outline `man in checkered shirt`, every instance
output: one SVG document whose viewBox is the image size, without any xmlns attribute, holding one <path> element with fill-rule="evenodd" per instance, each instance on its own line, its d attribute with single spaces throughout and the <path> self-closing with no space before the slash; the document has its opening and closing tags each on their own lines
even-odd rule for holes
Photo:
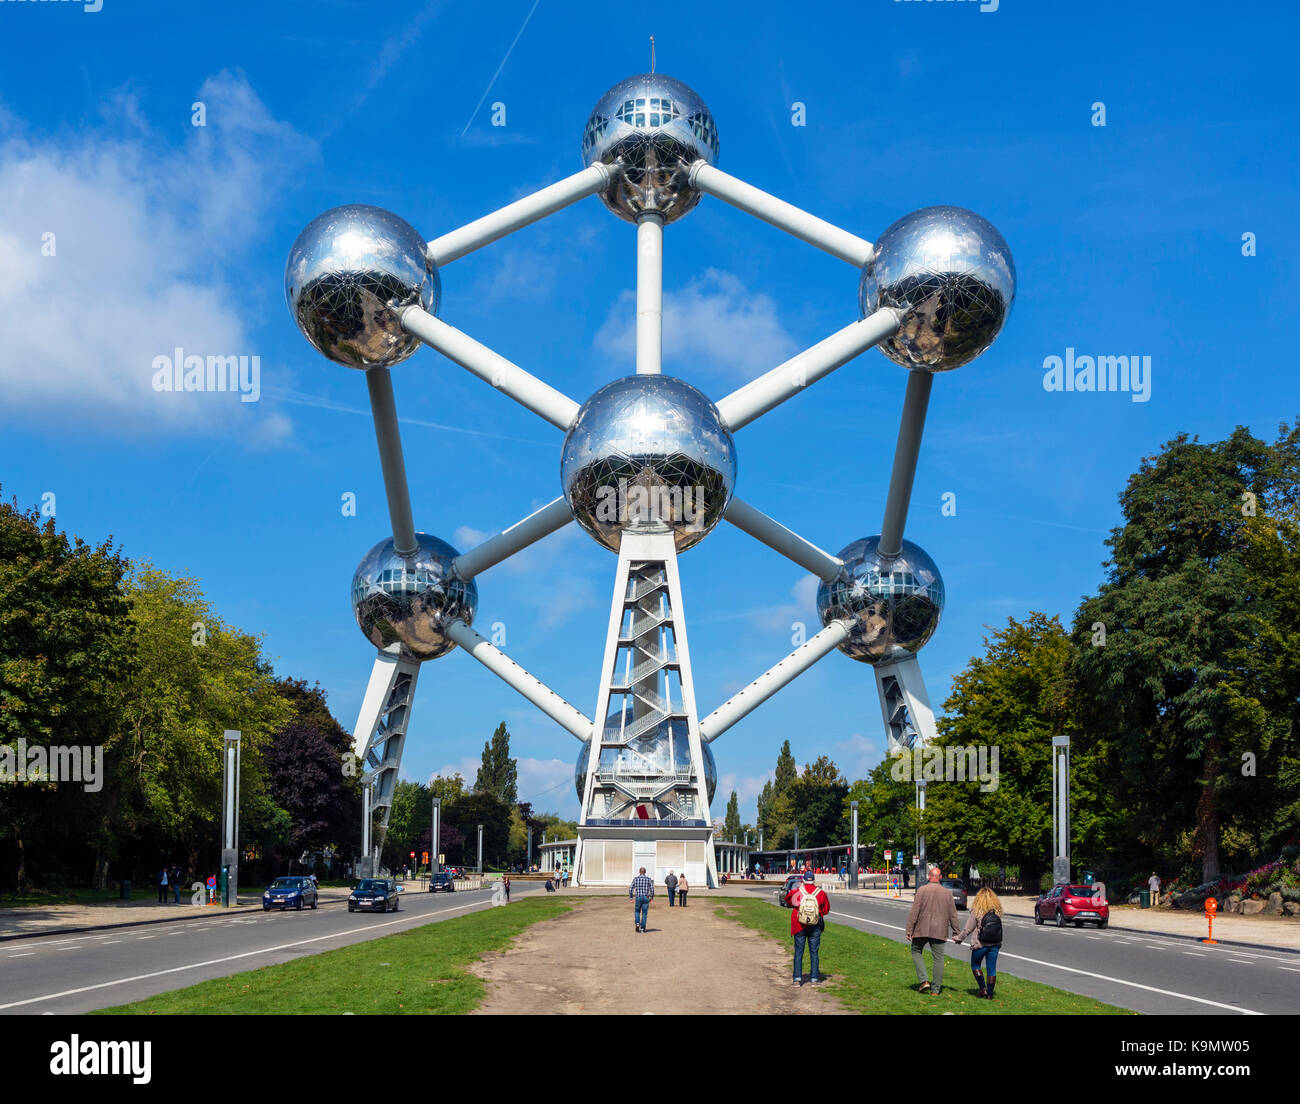
<svg viewBox="0 0 1300 1104">
<path fill-rule="evenodd" d="M 654 882 L 647 876 L 645 867 L 641 867 L 638 875 L 633 878 L 629 891 L 629 897 L 634 900 L 634 912 L 635 930 L 639 933 L 645 932 L 648 918 L 648 907 L 650 899 L 654 897 Z"/>
</svg>

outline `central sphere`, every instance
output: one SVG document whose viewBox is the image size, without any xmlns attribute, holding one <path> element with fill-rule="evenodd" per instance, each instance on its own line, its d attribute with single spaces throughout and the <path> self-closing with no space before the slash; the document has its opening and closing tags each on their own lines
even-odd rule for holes
<svg viewBox="0 0 1300 1104">
<path fill-rule="evenodd" d="M 976 358 L 990 346 L 1005 323 L 1015 297 L 1015 268 L 1007 242 L 989 222 L 973 212 L 952 205 L 920 209 L 890 225 L 875 244 L 873 256 L 864 267 L 860 283 L 860 307 L 864 317 L 883 307 L 900 311 L 904 318 L 899 331 L 878 346 L 889 359 L 905 367 L 934 372 L 957 368 Z"/>
<path fill-rule="evenodd" d="M 660 721 L 652 731 L 630 741 L 626 745 L 601 747 L 600 772 L 623 780 L 664 779 L 675 778 L 692 768 L 688 733 L 685 721 L 678 719 Z M 590 766 L 591 741 L 584 743 L 575 765 L 575 786 L 580 806 L 585 797 L 585 789 Z M 708 801 L 713 802 L 717 782 L 716 765 L 709 744 L 701 742 L 701 748 Z M 608 719 L 611 723 L 617 721 L 617 711 Z"/>
<path fill-rule="evenodd" d="M 414 304 L 435 315 L 438 311 L 441 287 L 438 271 L 426 255 L 426 242 L 410 224 L 383 208 L 358 204 L 335 208 L 317 217 L 297 236 L 286 263 L 285 290 L 287 303 L 301 332 L 316 349 L 335 362 L 358 369 L 389 367 L 407 359 L 420 348 L 419 340 L 401 328 L 400 310 Z"/>
<path fill-rule="evenodd" d="M 452 571 L 457 550 L 445 542 L 428 534 L 416 533 L 417 551 L 407 558 L 397 554 L 392 537 L 380 542 L 362 559 L 354 575 L 350 600 L 360 630 L 376 648 L 383 649 L 400 642 L 404 658 L 420 661 L 441 657 L 456 646 L 445 633 L 445 625 L 456 618 L 472 624 L 479 596 L 473 579 L 463 580 Z"/>
<path fill-rule="evenodd" d="M 838 553 L 845 566 L 838 578 L 820 583 L 815 602 L 824 627 L 837 620 L 850 621 L 850 635 L 839 647 L 847 656 L 873 665 L 904 658 L 919 651 L 932 636 L 940 621 L 945 599 L 944 585 L 935 563 L 921 547 L 903 539 L 899 556 L 889 558 L 879 554 L 879 536 L 857 540 Z"/>
<path fill-rule="evenodd" d="M 685 84 L 662 74 L 642 74 L 624 80 L 604 94 L 595 107 L 583 132 L 582 149 L 584 164 L 622 162 L 622 169 L 601 196 L 607 207 L 622 218 L 634 222 L 645 212 L 658 212 L 667 223 L 681 217 L 698 203 L 700 192 L 688 183 L 689 168 L 697 159 L 716 164 L 719 148 L 717 132 L 712 116 L 700 97 Z"/>
<path fill-rule="evenodd" d="M 723 516 L 734 490 L 737 465 L 733 440 L 713 403 L 702 392 L 680 379 L 663 375 L 636 375 L 615 380 L 595 392 L 580 409 L 565 438 L 561 461 L 562 489 L 574 517 L 596 540 L 617 553 L 624 530 L 671 531 L 679 553 L 702 540 Z"/>
</svg>

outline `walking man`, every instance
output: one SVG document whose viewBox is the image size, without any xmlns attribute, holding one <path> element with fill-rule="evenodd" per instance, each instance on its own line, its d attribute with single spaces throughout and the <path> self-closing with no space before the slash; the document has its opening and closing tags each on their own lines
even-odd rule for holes
<svg viewBox="0 0 1300 1104">
<path fill-rule="evenodd" d="M 794 942 L 793 982 L 794 986 L 801 986 L 805 944 L 810 954 L 810 981 L 815 985 L 822 981 L 819 971 L 819 952 L 821 936 L 824 929 L 824 917 L 830 910 L 829 898 L 825 891 L 816 886 L 814 874 L 809 870 L 803 874 L 803 881 L 792 888 L 785 899 L 791 908 L 791 932 Z"/>
<path fill-rule="evenodd" d="M 1148 883 L 1151 907 L 1156 907 L 1159 903 L 1161 882 L 1157 874 L 1153 871 Z"/>
<path fill-rule="evenodd" d="M 936 996 L 940 995 L 944 962 L 944 946 L 950 934 L 955 937 L 960 932 L 953 894 L 940 884 L 941 872 L 939 866 L 929 865 L 928 870 L 928 883 L 917 889 L 905 929 L 905 937 L 911 944 L 911 953 L 921 992 Z M 927 976 L 922 952 L 928 943 L 930 949 L 933 972 L 933 986 Z"/>
<path fill-rule="evenodd" d="M 180 891 L 182 875 L 178 865 L 173 864 L 170 873 L 170 879 L 174 896 L 174 903 L 180 904 Z"/>
<path fill-rule="evenodd" d="M 158 877 L 158 903 L 163 904 L 167 903 L 168 877 L 168 869 L 164 865 L 160 870 Z"/>
<path fill-rule="evenodd" d="M 646 867 L 641 867 L 638 875 L 633 878 L 629 890 L 629 897 L 634 900 L 634 912 L 635 930 L 639 933 L 645 932 L 648 919 L 648 905 L 654 894 L 653 881 L 646 874 Z"/>
<path fill-rule="evenodd" d="M 667 875 L 665 881 L 670 908 L 674 907 L 675 901 L 674 901 L 678 880 L 675 874 L 670 870 Z"/>
</svg>

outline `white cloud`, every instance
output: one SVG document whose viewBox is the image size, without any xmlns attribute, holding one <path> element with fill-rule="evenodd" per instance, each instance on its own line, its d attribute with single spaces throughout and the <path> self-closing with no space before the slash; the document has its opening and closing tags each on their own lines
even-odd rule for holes
<svg viewBox="0 0 1300 1104">
<path fill-rule="evenodd" d="M 28 137 L 9 113 L 0 140 L 0 193 L 6 200 L 0 223 L 0 329 L 5 335 L 0 374 L 7 411 L 26 418 L 76 420 L 122 433 L 225 432 L 236 422 L 247 437 L 275 438 L 289 432 L 289 420 L 256 402 L 241 403 L 236 393 L 158 393 L 152 387 L 153 359 L 182 348 L 186 354 L 260 356 L 245 323 L 246 298 L 257 285 L 246 278 L 240 252 L 255 241 L 265 212 L 261 197 L 276 194 L 288 168 L 315 154 L 313 145 L 270 114 L 243 77 L 226 72 L 207 78 L 194 98 L 206 104 L 207 127 L 189 127 L 181 148 L 168 148 L 150 133 L 129 96 L 109 106 L 118 131 L 79 132 L 75 140 Z M 55 255 L 42 254 L 51 233 Z M 272 366 L 262 361 L 262 383 Z"/>
<path fill-rule="evenodd" d="M 765 784 L 774 779 L 774 772 L 770 770 L 759 776 L 738 776 L 735 772 L 725 773 L 720 776 L 714 803 L 715 810 L 724 814 L 732 791 L 737 793 L 739 811 L 742 823 L 755 823 L 757 812 L 756 801 Z"/>
<path fill-rule="evenodd" d="M 885 756 L 883 740 L 868 738 L 859 733 L 854 733 L 845 740 L 835 744 L 836 761 L 843 773 L 850 783 L 866 777 L 869 772 L 881 763 Z"/>
<path fill-rule="evenodd" d="M 777 302 L 768 294 L 751 292 L 735 274 L 711 268 L 679 290 L 669 290 L 664 293 L 663 341 L 664 360 L 679 365 L 683 375 L 712 375 L 734 381 L 746 381 L 777 366 L 798 351 L 798 345 L 777 317 Z M 635 356 L 635 292 L 623 291 L 594 338 L 597 351 L 630 362 Z"/>
</svg>

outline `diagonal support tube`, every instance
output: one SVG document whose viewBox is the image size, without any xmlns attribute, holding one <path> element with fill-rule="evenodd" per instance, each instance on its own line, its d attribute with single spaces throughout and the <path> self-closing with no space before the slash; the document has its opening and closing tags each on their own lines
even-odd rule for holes
<svg viewBox="0 0 1300 1104">
<path fill-rule="evenodd" d="M 463 579 L 469 579 L 492 567 L 539 540 L 558 530 L 573 520 L 567 501 L 561 496 L 505 530 L 455 558 L 452 565 L 454 572 Z"/>
<path fill-rule="evenodd" d="M 413 555 L 418 549 L 414 527 L 390 372 L 387 368 L 372 368 L 365 373 L 385 486 L 396 553 L 401 556 Z"/>
<path fill-rule="evenodd" d="M 429 242 L 427 248 L 428 257 L 438 266 L 445 265 L 603 189 L 609 184 L 613 168 L 598 163 Z"/>
<path fill-rule="evenodd" d="M 401 326 L 423 342 L 562 430 L 568 430 L 579 409 L 579 404 L 477 341 L 420 308 L 411 305 L 401 315 Z"/>
<path fill-rule="evenodd" d="M 691 184 L 706 194 L 714 196 L 860 269 L 874 256 L 872 243 L 804 211 L 710 165 L 705 160 L 698 160 L 691 166 L 689 178 Z"/>
<path fill-rule="evenodd" d="M 446 626 L 447 635 L 463 649 L 581 741 L 589 741 L 593 733 L 593 722 L 569 703 L 511 659 L 463 621 L 458 618 Z"/>
<path fill-rule="evenodd" d="M 725 423 L 733 431 L 746 425 L 898 330 L 902 318 L 891 308 L 882 308 L 866 318 L 852 323 L 719 401 L 717 407 Z"/>
<path fill-rule="evenodd" d="M 890 557 L 899 555 L 901 547 L 933 380 L 932 372 L 913 369 L 909 374 L 878 550 L 881 556 Z"/>
<path fill-rule="evenodd" d="M 724 515 L 727 521 L 823 580 L 829 581 L 837 576 L 843 567 L 843 561 L 825 552 L 738 497 L 733 497 Z"/>
<path fill-rule="evenodd" d="M 743 718 L 844 641 L 850 632 L 846 621 L 834 621 L 716 709 L 700 722 L 701 739 L 706 743 L 711 742 Z"/>
</svg>

